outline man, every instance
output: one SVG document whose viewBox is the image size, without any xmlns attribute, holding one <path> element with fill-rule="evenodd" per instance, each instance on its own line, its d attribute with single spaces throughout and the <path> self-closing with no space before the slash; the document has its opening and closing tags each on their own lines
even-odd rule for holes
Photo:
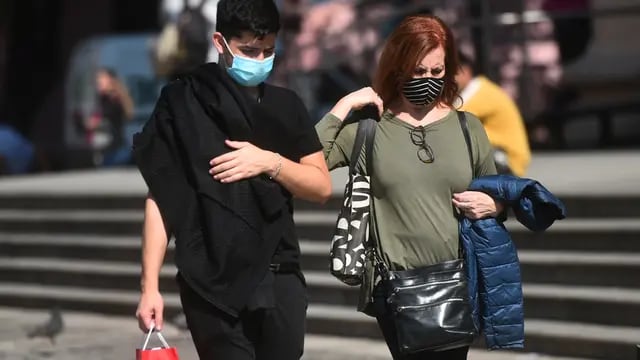
<svg viewBox="0 0 640 360">
<path fill-rule="evenodd" d="M 474 64 L 470 57 L 459 51 L 459 58 L 461 67 L 456 77 L 461 93 L 462 103 L 461 110 L 467 111 L 477 116 L 483 124 L 489 139 L 495 150 L 494 156 L 497 168 L 499 173 L 524 176 L 531 160 L 531 155 L 525 125 L 517 106 L 507 93 L 496 84 L 484 76 L 475 76 Z"/>
<path fill-rule="evenodd" d="M 272 68 L 277 33 L 280 27 L 278 10 L 272 0 L 221 0 L 218 5 L 216 27 L 212 42 L 220 53 L 219 64 L 206 64 L 164 87 L 153 115 L 134 141 L 135 159 L 149 188 L 145 211 L 141 286 L 142 293 L 137 313 L 142 330 L 147 330 L 153 324 L 161 330 L 163 321 L 163 301 L 159 290 L 158 279 L 169 235 L 175 236 L 177 276 L 184 313 L 200 359 L 298 359 L 302 356 L 306 310 L 306 289 L 299 265 L 300 249 L 294 230 L 292 196 L 322 203 L 331 195 L 331 183 L 318 138 L 299 97 L 289 90 L 264 83 Z"/>
</svg>

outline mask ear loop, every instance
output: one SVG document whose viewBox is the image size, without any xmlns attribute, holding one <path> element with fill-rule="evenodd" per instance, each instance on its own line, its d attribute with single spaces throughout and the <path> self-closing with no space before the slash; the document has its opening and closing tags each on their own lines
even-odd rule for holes
<svg viewBox="0 0 640 360">
<path fill-rule="evenodd" d="M 227 67 L 232 67 L 233 61 L 234 58 L 235 60 L 236 55 L 232 52 L 228 43 L 225 37 L 223 36 L 222 35 L 224 45 L 227 50 L 233 59 L 229 62 L 227 62 L 226 57 L 224 53 L 220 54 L 219 53 L 220 59 L 224 62 L 221 64 Z"/>
<path fill-rule="evenodd" d="M 230 48 L 230 47 L 225 37 L 223 36 L 222 36 L 224 44 L 227 49 L 233 58 L 235 58 L 235 55 Z"/>
</svg>

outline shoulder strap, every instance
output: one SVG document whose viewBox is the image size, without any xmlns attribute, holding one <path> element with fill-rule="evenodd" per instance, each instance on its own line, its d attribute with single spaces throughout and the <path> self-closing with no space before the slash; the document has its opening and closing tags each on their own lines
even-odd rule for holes
<svg viewBox="0 0 640 360">
<path fill-rule="evenodd" d="M 469 156 L 470 165 L 472 170 L 472 177 L 475 178 L 475 168 L 474 164 L 472 147 L 470 135 L 468 125 L 467 119 L 463 111 L 457 111 L 458 116 L 465 140 Z"/>
<path fill-rule="evenodd" d="M 357 132 L 350 160 L 349 167 L 350 174 L 354 174 L 363 146 L 365 149 L 365 154 L 366 174 L 371 177 L 373 173 L 373 168 L 371 159 L 372 157 L 373 145 L 377 124 L 377 120 L 370 118 L 364 118 L 359 121 L 358 124 Z"/>
</svg>

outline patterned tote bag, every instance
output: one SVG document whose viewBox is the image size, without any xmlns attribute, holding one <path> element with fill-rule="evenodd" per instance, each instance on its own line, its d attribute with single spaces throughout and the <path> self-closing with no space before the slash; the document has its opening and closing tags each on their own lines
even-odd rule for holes
<svg viewBox="0 0 640 360">
<path fill-rule="evenodd" d="M 364 147 L 366 160 L 371 158 L 377 122 L 374 118 L 366 118 L 359 121 L 356 137 L 349 164 L 349 179 L 345 188 L 343 205 L 337 221 L 332 240 L 330 253 L 331 265 L 331 274 L 347 285 L 355 286 L 361 284 L 364 271 L 365 255 L 365 249 L 369 236 L 370 206 L 371 199 L 370 186 L 370 178 L 372 171 L 371 161 L 366 161 L 366 175 L 357 166 L 359 157 Z"/>
</svg>

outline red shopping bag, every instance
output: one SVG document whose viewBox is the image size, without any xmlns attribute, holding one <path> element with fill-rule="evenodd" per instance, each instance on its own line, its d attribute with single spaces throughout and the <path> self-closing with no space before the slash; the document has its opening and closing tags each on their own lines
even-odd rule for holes
<svg viewBox="0 0 640 360">
<path fill-rule="evenodd" d="M 136 349 L 136 360 L 179 360 L 177 349 L 174 347 L 170 347 L 160 332 L 156 332 L 159 339 L 162 344 L 162 347 L 147 349 L 148 343 L 152 334 L 154 329 L 154 325 L 152 323 L 151 328 L 146 336 L 143 346 L 139 349 Z"/>
</svg>

